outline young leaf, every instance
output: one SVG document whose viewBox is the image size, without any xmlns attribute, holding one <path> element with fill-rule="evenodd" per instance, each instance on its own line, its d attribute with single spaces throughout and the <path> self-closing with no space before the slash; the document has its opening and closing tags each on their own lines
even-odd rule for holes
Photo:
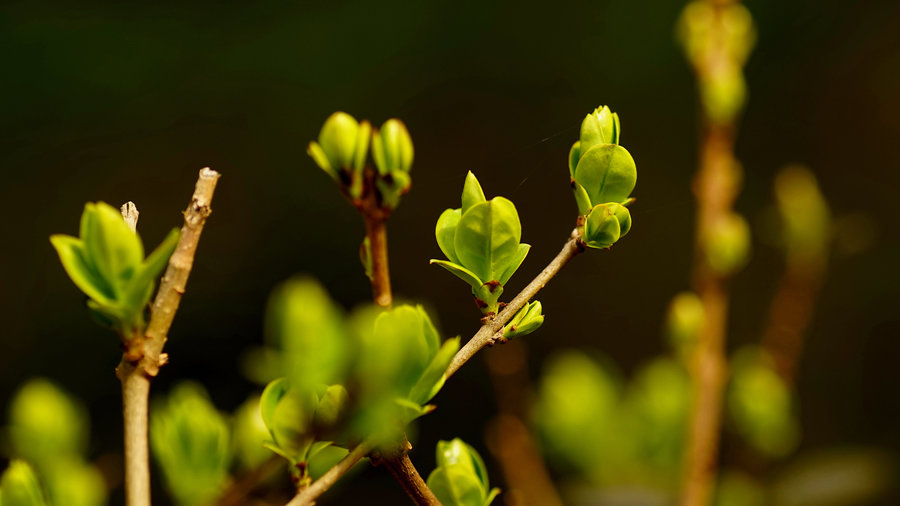
<svg viewBox="0 0 900 506">
<path fill-rule="evenodd" d="M 180 237 L 180 231 L 176 228 L 171 231 L 162 242 L 140 265 L 128 283 L 122 299 L 124 304 L 141 309 L 148 299 L 147 292 L 151 292 L 154 281 L 162 272 L 178 244 Z"/>
<path fill-rule="evenodd" d="M 460 263 L 455 250 L 454 242 L 458 224 L 462 214 L 461 209 L 446 209 L 440 216 L 437 222 L 435 233 L 436 238 L 440 249 L 450 261 L 456 264 Z"/>
<path fill-rule="evenodd" d="M 432 259 L 429 264 L 436 264 L 444 268 L 470 285 L 475 291 L 483 285 L 482 281 L 473 273 L 467 269 L 455 263 L 442 260 Z"/>
<path fill-rule="evenodd" d="M 111 206 L 102 202 L 86 205 L 85 212 L 88 216 L 85 223 L 87 235 L 81 238 L 84 242 L 90 260 L 100 274 L 118 295 L 122 292 L 125 285 L 143 260 L 144 252 L 140 239 L 126 224 L 120 212 Z"/>
<path fill-rule="evenodd" d="M 90 298 L 96 301 L 107 304 L 111 303 L 114 295 L 111 289 L 95 270 L 87 257 L 83 242 L 77 238 L 61 234 L 51 235 L 50 240 L 55 249 L 66 272 L 75 285 Z"/>
<path fill-rule="evenodd" d="M 490 201 L 477 204 L 464 211 L 459 223 L 454 244 L 456 252 L 462 264 L 474 273 L 480 279 L 487 281 L 498 280 L 516 254 L 521 236 L 521 226 L 514 204 L 506 198 L 496 197 Z"/>
<path fill-rule="evenodd" d="M 499 281 L 501 285 L 505 285 L 522 263 L 530 250 L 531 245 L 522 243 L 518 245 L 518 249 L 515 256 L 511 260 L 507 269 L 500 275 Z"/>
<path fill-rule="evenodd" d="M 436 355 L 432 358 L 431 362 L 409 394 L 409 399 L 418 404 L 424 404 L 433 398 L 438 392 L 443 385 L 445 377 L 445 373 L 450 362 L 459 348 L 460 338 L 456 337 L 445 341 Z"/>
<path fill-rule="evenodd" d="M 13 460 L 0 479 L 0 490 L 2 490 L 2 506 L 45 506 L 46 504 L 40 485 L 34 472 L 26 462 L 19 460 Z"/>
<path fill-rule="evenodd" d="M 285 395 L 288 389 L 288 383 L 287 378 L 279 378 L 269 383 L 265 388 L 260 399 L 260 413 L 265 425 L 274 439 L 275 415 L 277 406 L 279 402 Z"/>
<path fill-rule="evenodd" d="M 635 187 L 637 175 L 635 163 L 629 152 L 624 148 L 618 145 L 608 144 L 600 144 L 583 153 L 576 167 L 574 178 L 578 184 L 584 187 L 592 204 L 598 204 L 612 202 L 620 203 L 626 200 Z"/>
<path fill-rule="evenodd" d="M 461 210 L 463 214 L 469 210 L 473 206 L 480 203 L 486 202 L 486 198 L 480 184 L 474 174 L 470 170 L 467 174 L 462 194 L 461 201 L 462 206 Z"/>
</svg>

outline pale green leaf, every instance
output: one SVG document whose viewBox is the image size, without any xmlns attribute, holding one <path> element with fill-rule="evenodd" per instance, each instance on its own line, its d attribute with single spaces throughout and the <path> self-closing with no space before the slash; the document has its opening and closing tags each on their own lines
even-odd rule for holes
<svg viewBox="0 0 900 506">
<path fill-rule="evenodd" d="M 462 265 L 473 272 L 478 278 L 487 282 L 498 279 L 516 255 L 521 237 L 521 226 L 517 212 L 513 203 L 504 197 L 495 197 L 489 201 L 473 205 L 463 213 L 458 226 L 454 244 L 457 255 Z"/>
<path fill-rule="evenodd" d="M 578 184 L 584 187 L 592 204 L 598 204 L 612 202 L 620 203 L 626 200 L 635 187 L 637 176 L 635 163 L 629 152 L 621 146 L 612 144 L 600 144 L 583 153 L 576 168 L 574 178 Z"/>
<path fill-rule="evenodd" d="M 435 264 L 441 266 L 467 283 L 475 290 L 479 288 L 483 285 L 482 281 L 473 273 L 467 269 L 455 263 L 442 260 L 432 259 L 429 264 Z"/>
<path fill-rule="evenodd" d="M 441 250 L 450 261 L 456 264 L 460 263 L 455 251 L 454 243 L 457 227 L 462 214 L 461 209 L 446 209 L 440 216 L 436 224 L 435 234 L 438 244 Z"/>
<path fill-rule="evenodd" d="M 508 267 L 499 278 L 499 283 L 504 286 L 521 265 L 530 250 L 531 245 L 522 243 L 518 245 L 518 248 L 515 255 L 511 260 Z"/>
<path fill-rule="evenodd" d="M 462 206 L 461 209 L 463 214 L 467 211 L 474 205 L 485 202 L 486 200 L 485 196 L 480 184 L 474 174 L 470 170 L 466 177 L 462 194 L 461 201 Z"/>
<path fill-rule="evenodd" d="M 95 270 L 87 258 L 83 242 L 79 239 L 71 236 L 59 234 L 50 237 L 50 241 L 56 250 L 65 271 L 76 286 L 90 298 L 100 303 L 109 304 L 113 301 L 114 294 L 111 289 Z"/>
</svg>

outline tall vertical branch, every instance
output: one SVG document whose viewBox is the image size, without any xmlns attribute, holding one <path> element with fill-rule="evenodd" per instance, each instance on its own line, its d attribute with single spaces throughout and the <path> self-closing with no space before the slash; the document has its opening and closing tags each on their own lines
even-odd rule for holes
<svg viewBox="0 0 900 506">
<path fill-rule="evenodd" d="M 210 205 L 220 173 L 205 167 L 200 171 L 191 202 L 184 212 L 184 221 L 179 242 L 170 260 L 151 308 L 151 316 L 142 338 L 141 358 L 129 361 L 125 355 L 115 371 L 122 384 L 124 431 L 125 473 L 126 505 L 131 506 L 151 506 L 148 434 L 148 402 L 151 379 L 157 375 L 160 368 L 168 358 L 162 351 L 167 339 L 167 335 L 185 290 L 200 236 L 207 218 L 211 213 Z M 126 222 L 132 214 L 136 225 L 137 211 L 133 205 L 126 204 L 123 208 Z"/>
<path fill-rule="evenodd" d="M 728 282 L 729 274 L 712 268 L 710 240 L 716 233 L 716 229 L 733 215 L 733 204 L 739 190 L 739 166 L 733 154 L 735 121 L 743 101 L 743 83 L 739 68 L 742 63 L 725 27 L 726 10 L 736 3 L 731 0 L 706 0 L 711 16 L 702 49 L 690 56 L 703 94 L 705 115 L 700 150 L 700 165 L 692 186 L 697 204 L 695 251 L 692 285 L 703 304 L 705 318 L 688 365 L 693 381 L 693 404 L 690 416 L 684 460 L 681 504 L 685 506 L 704 506 L 710 503 L 715 481 L 722 414 L 723 391 L 727 380 L 726 340 L 729 304 Z M 735 95 L 729 98 L 740 105 L 709 102 L 710 88 L 720 93 L 723 87 Z M 732 76 L 739 75 L 741 87 L 734 87 L 734 81 L 721 81 Z"/>
</svg>

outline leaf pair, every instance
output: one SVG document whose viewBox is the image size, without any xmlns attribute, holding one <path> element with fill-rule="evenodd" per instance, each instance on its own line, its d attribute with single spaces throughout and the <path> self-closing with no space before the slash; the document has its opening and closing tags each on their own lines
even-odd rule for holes
<svg viewBox="0 0 900 506">
<path fill-rule="evenodd" d="M 435 232 L 438 245 L 448 260 L 431 260 L 431 264 L 438 264 L 469 284 L 484 314 L 496 313 L 499 307 L 498 301 L 504 286 L 519 267 L 530 250 L 530 245 L 521 243 L 521 224 L 514 204 L 506 198 L 498 197 L 487 200 L 477 179 L 470 171 L 466 178 L 461 200 L 461 208 L 445 210 L 438 219 Z"/>
<path fill-rule="evenodd" d="M 506 339 L 523 336 L 531 333 L 537 330 L 542 324 L 544 320 L 544 316 L 542 313 L 542 304 L 538 301 L 532 301 L 521 308 L 504 328 L 503 335 Z"/>
<path fill-rule="evenodd" d="M 482 459 L 476 450 L 457 437 L 451 441 L 439 441 L 436 450 L 436 456 L 437 468 L 428 476 L 427 485 L 435 494 L 442 504 L 449 506 L 488 506 L 501 491 L 497 488 L 490 489 L 487 471 Z"/>
<path fill-rule="evenodd" d="M 581 125 L 580 138 L 571 148 L 568 161 L 573 190 L 580 215 L 593 222 L 583 230 L 583 240 L 587 246 L 597 248 L 607 248 L 628 232 L 631 224 L 630 214 L 625 206 L 630 202 L 629 196 L 635 187 L 637 174 L 634 160 L 626 149 L 618 144 L 621 130 L 618 115 L 605 106 L 587 115 Z"/>
<path fill-rule="evenodd" d="M 130 230 L 118 210 L 102 202 L 86 204 L 81 220 L 80 237 L 57 234 L 50 238 L 64 268 L 76 286 L 89 297 L 88 306 L 103 322 L 113 326 L 126 341 L 144 330 L 144 312 L 152 294 L 155 280 L 165 267 L 179 240 L 179 232 L 175 228 L 145 260 L 143 246 L 138 235 Z"/>
</svg>

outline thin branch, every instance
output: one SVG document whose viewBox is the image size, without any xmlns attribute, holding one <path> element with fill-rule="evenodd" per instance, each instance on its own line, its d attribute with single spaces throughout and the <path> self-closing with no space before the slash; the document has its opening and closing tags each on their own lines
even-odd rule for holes
<svg viewBox="0 0 900 506">
<path fill-rule="evenodd" d="M 389 271 L 387 243 L 386 220 L 379 212 L 378 215 L 365 214 L 366 232 L 371 252 L 372 272 L 371 282 L 374 302 L 380 307 L 389 308 L 392 304 L 392 295 Z"/>
<path fill-rule="evenodd" d="M 132 201 L 128 201 L 120 207 L 120 211 L 126 223 L 132 231 L 132 232 L 136 232 L 136 228 L 139 216 L 139 212 L 136 206 Z"/>
<path fill-rule="evenodd" d="M 202 230 L 207 218 L 211 214 L 210 204 L 219 174 L 207 167 L 200 171 L 191 202 L 184 214 L 184 221 L 179 242 L 169 262 L 151 309 L 151 317 L 143 336 L 133 338 L 142 340 L 142 357 L 135 361 L 129 361 L 124 357 L 115 371 L 122 384 L 124 429 L 126 505 L 131 506 L 150 506 L 150 479 L 148 437 L 148 401 L 151 378 L 157 375 L 160 366 L 164 364 L 167 358 L 162 352 L 168 332 L 182 297 Z M 130 214 L 131 207 L 126 204 L 125 209 Z"/>
<path fill-rule="evenodd" d="M 502 339 L 502 332 L 503 328 L 527 302 L 533 298 L 561 269 L 572 258 L 584 250 L 577 229 L 574 229 L 562 249 L 552 261 L 497 315 L 486 322 L 466 344 L 453 358 L 446 372 L 448 378 L 456 372 L 481 349 Z"/>
<path fill-rule="evenodd" d="M 696 175 L 693 189 L 697 203 L 693 288 L 700 298 L 704 307 L 704 321 L 699 334 L 696 348 L 689 360 L 688 366 L 692 375 L 693 400 L 684 455 L 683 478 L 680 502 L 681 506 L 705 506 L 710 503 L 717 465 L 722 414 L 722 398 L 727 376 L 727 364 L 725 349 L 729 304 L 728 277 L 712 271 L 707 260 L 706 241 L 720 223 L 730 215 L 739 188 L 734 151 L 734 120 L 723 122 L 706 117 L 700 151 L 700 166 Z M 700 82 L 710 80 L 721 67 L 732 64 L 730 55 L 722 42 L 724 28 L 712 31 L 708 36 L 714 40 L 704 57 L 694 62 L 694 69 Z M 709 4 L 715 7 L 716 23 L 722 24 L 722 12 L 732 1 L 712 0 Z"/>
<path fill-rule="evenodd" d="M 308 487 L 300 491 L 286 506 L 311 506 L 315 504 L 317 498 L 330 488 L 360 460 L 375 449 L 375 444 L 371 441 L 364 441 L 355 448 L 337 464 L 326 472 L 326 473 Z"/>
</svg>

